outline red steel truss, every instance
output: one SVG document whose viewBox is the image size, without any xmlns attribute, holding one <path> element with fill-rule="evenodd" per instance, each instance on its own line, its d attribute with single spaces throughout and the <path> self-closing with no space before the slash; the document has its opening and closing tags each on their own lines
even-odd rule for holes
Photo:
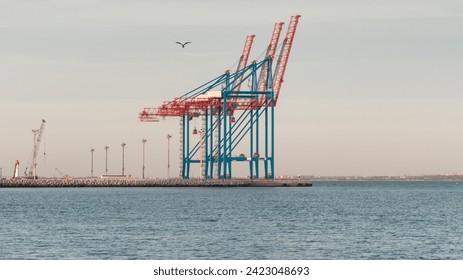
<svg viewBox="0 0 463 280">
<path fill-rule="evenodd" d="M 235 110 L 250 110 L 270 106 L 276 106 L 280 91 L 284 80 L 284 76 L 291 50 L 300 15 L 296 15 L 291 17 L 287 32 L 281 48 L 280 55 L 277 62 L 273 78 L 274 105 L 263 94 L 260 97 L 238 98 L 231 97 L 227 102 L 227 107 L 233 112 Z M 187 115 L 191 115 L 200 114 L 211 107 L 218 108 L 223 108 L 223 102 L 221 98 L 200 96 L 194 97 L 186 97 L 176 98 L 172 101 L 166 101 L 160 106 L 156 108 L 145 108 L 139 114 L 140 121 L 145 122 L 158 122 L 160 117 L 179 117 Z M 280 22 L 275 24 L 270 41 L 267 49 L 266 58 L 270 58 L 273 64 L 281 32 L 284 23 Z M 249 35 L 246 39 L 236 72 L 246 68 L 255 35 Z M 264 64 L 260 73 L 257 88 L 259 93 L 271 90 L 268 84 L 268 75 L 269 71 L 268 66 Z M 243 77 L 240 77 L 234 81 L 235 92 L 239 91 Z"/>
</svg>

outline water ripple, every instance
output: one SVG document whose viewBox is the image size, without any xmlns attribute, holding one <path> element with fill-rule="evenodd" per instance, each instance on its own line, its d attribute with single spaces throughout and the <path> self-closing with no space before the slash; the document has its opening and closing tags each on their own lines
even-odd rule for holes
<svg viewBox="0 0 463 280">
<path fill-rule="evenodd" d="M 0 259 L 463 259 L 463 213 L 459 210 L 463 200 L 463 190 L 460 185 L 449 182 L 316 182 L 312 188 L 129 188 L 35 189 L 0 189 L 0 234 L 1 238 Z"/>
</svg>

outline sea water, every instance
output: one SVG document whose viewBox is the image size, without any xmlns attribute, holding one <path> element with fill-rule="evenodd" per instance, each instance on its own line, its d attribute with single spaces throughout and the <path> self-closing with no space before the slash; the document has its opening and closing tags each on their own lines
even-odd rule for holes
<svg viewBox="0 0 463 280">
<path fill-rule="evenodd" d="M 373 182 L 314 182 L 313 187 L 251 188 L 49 188 L 0 189 L 0 259 L 94 259 L 323 259 L 355 259 L 463 259 L 463 182 Z"/>
</svg>

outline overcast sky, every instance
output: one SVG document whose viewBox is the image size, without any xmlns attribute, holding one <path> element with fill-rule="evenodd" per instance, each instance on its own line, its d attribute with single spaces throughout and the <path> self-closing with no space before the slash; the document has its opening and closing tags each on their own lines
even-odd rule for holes
<svg viewBox="0 0 463 280">
<path fill-rule="evenodd" d="M 142 167 L 142 139 L 146 137 L 146 177 L 166 177 L 167 145 L 165 135 L 172 134 L 172 176 L 178 175 L 178 119 L 169 119 L 156 123 L 139 123 L 137 116 L 144 107 L 154 107 L 186 92 L 221 74 L 235 64 L 241 53 L 246 35 L 256 34 L 251 59 L 256 59 L 265 51 L 275 22 L 285 21 L 284 34 L 291 15 L 302 14 L 276 112 L 276 175 L 412 175 L 463 172 L 463 2 L 459 0 L 351 0 L 260 1 L 184 0 L 0 0 L 0 165 L 4 176 L 11 177 L 15 159 L 21 162 L 21 174 L 29 164 L 32 147 L 32 129 L 39 128 L 42 118 L 46 120 L 45 142 L 46 160 L 41 146 L 38 170 L 40 176 L 56 176 L 55 167 L 72 176 L 90 176 L 90 149 L 95 148 L 95 175 L 104 174 L 104 146 L 109 145 L 109 172 L 115 174 L 120 173 L 122 157 L 121 142 L 126 142 L 126 173 L 140 178 Z M 174 41 L 193 41 L 184 50 Z M 237 176 L 247 167 L 237 164 Z"/>
</svg>

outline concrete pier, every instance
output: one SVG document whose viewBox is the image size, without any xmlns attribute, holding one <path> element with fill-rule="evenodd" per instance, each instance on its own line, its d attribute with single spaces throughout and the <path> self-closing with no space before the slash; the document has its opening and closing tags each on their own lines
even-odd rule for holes
<svg viewBox="0 0 463 280">
<path fill-rule="evenodd" d="M 42 187 L 43 188 L 68 187 L 282 187 L 311 186 L 312 184 L 309 180 L 303 179 L 275 179 L 271 180 L 259 179 L 255 180 L 247 179 L 133 179 L 129 178 L 125 179 L 75 178 L 71 179 L 8 179 L 0 180 L 0 188 Z"/>
</svg>

